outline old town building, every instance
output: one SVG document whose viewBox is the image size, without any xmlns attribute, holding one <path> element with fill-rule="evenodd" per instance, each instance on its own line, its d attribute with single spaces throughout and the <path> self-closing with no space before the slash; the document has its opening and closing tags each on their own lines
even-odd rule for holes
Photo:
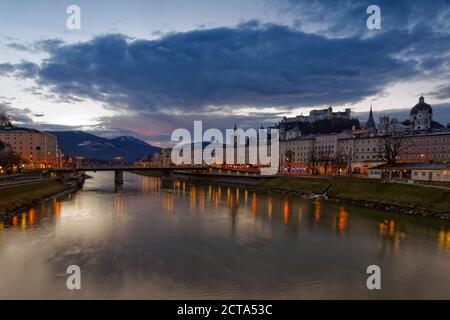
<svg viewBox="0 0 450 320">
<path fill-rule="evenodd" d="M 442 163 L 450 162 L 450 131 L 443 131 L 441 132 L 436 132 L 425 134 L 408 135 L 403 137 L 404 141 L 402 142 L 403 146 L 399 156 L 399 162 L 414 163 L 439 162 Z"/>
<path fill-rule="evenodd" d="M 24 162 L 25 166 L 32 168 L 53 167 L 61 165 L 61 152 L 58 145 L 56 136 L 49 133 L 27 128 L 21 128 L 8 125 L 6 126 L 0 126 L 0 140 L 11 147 L 14 151 L 20 155 Z"/>
</svg>

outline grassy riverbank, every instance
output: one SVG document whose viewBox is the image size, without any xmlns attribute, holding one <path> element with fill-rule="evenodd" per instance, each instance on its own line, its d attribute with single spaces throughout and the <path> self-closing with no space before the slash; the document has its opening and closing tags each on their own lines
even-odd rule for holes
<svg viewBox="0 0 450 320">
<path fill-rule="evenodd" d="M 4 188 L 0 188 L 0 216 L 24 208 L 32 206 L 41 200 L 72 188 L 57 181 L 46 181 L 38 183 Z"/>
<path fill-rule="evenodd" d="M 188 174 L 184 177 L 182 176 L 174 178 L 195 182 L 222 185 L 247 187 L 267 193 L 279 193 L 300 196 L 308 196 L 318 194 L 322 194 L 326 191 L 329 200 L 341 203 L 380 210 L 388 212 L 419 216 L 433 217 L 441 219 L 450 220 L 450 190 L 416 185 L 393 183 L 383 183 L 377 180 L 343 177 L 306 177 L 280 176 L 264 181 L 257 181 L 254 177 L 222 175 L 208 175 Z M 141 172 L 137 174 L 152 175 L 148 173 Z"/>
<path fill-rule="evenodd" d="M 413 215 L 415 214 L 445 218 L 446 214 L 450 216 L 450 190 L 413 185 L 400 184 L 396 183 L 382 183 L 376 180 L 361 179 L 353 178 L 335 177 L 327 179 L 295 177 L 280 177 L 264 183 L 261 187 L 277 190 L 307 195 L 323 193 L 331 184 L 328 194 L 331 198 L 338 201 L 384 209 L 390 211 L 399 211 Z"/>
</svg>

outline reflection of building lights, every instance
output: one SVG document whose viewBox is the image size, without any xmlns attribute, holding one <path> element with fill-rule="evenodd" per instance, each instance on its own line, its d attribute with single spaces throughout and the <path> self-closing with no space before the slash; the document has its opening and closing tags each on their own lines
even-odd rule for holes
<svg viewBox="0 0 450 320">
<path fill-rule="evenodd" d="M 228 194 L 227 198 L 228 204 L 228 208 L 231 208 L 229 209 L 233 208 L 233 197 L 231 192 L 229 188 L 227 194 Z"/>
<path fill-rule="evenodd" d="M 438 235 L 438 245 L 439 249 L 447 250 L 450 249 L 450 231 L 447 231 L 441 230 Z"/>
<path fill-rule="evenodd" d="M 283 209 L 283 220 L 285 225 L 289 224 L 288 223 L 289 217 L 289 203 L 288 199 L 285 199 Z"/>
<path fill-rule="evenodd" d="M 195 208 L 196 206 L 196 190 L 195 186 L 191 186 L 190 199 L 190 208 Z"/>
<path fill-rule="evenodd" d="M 400 225 L 398 224 L 393 220 L 387 221 L 389 220 L 385 220 L 384 222 L 379 224 L 379 234 L 384 237 L 388 237 L 392 239 L 394 243 L 395 247 L 399 245 L 401 240 L 405 239 L 405 233 L 401 231 L 400 230 Z"/>
<path fill-rule="evenodd" d="M 257 213 L 257 204 L 256 193 L 253 193 L 252 200 L 252 212 L 255 217 Z"/>
<path fill-rule="evenodd" d="M 24 232 L 26 230 L 27 222 L 27 215 L 26 213 L 22 213 L 21 218 L 21 227 Z"/>
<path fill-rule="evenodd" d="M 12 216 L 11 222 L 11 224 L 15 229 L 18 225 L 18 217 L 17 215 L 13 217 Z"/>
<path fill-rule="evenodd" d="M 218 190 L 214 189 L 213 192 L 213 199 L 214 207 L 217 208 L 218 208 L 219 204 L 219 194 Z"/>
<path fill-rule="evenodd" d="M 269 218 L 272 218 L 272 213 L 273 209 L 272 204 L 272 199 L 270 196 L 268 199 L 268 214 Z"/>
<path fill-rule="evenodd" d="M 122 214 L 123 212 L 123 202 L 122 195 L 119 191 L 119 193 L 115 193 L 114 206 L 114 210 L 116 214 Z"/>
<path fill-rule="evenodd" d="M 163 209 L 167 212 L 173 212 L 173 203 L 174 199 L 173 198 L 173 194 L 171 193 L 163 193 L 163 197 L 162 201 Z M 195 205 L 195 200 L 194 202 L 194 207 Z"/>
<path fill-rule="evenodd" d="M 61 205 L 60 201 L 59 201 L 55 199 L 54 206 L 55 210 L 54 208 L 55 216 L 57 218 L 59 218 L 61 211 Z"/>
<path fill-rule="evenodd" d="M 200 209 L 204 209 L 205 205 L 205 191 L 202 187 L 202 189 L 200 189 L 199 200 L 199 205 Z"/>
<path fill-rule="evenodd" d="M 31 209 L 28 214 L 29 222 L 30 226 L 34 225 L 35 219 L 35 211 L 32 209 Z"/>
<path fill-rule="evenodd" d="M 318 200 L 314 202 L 315 208 L 314 213 L 315 221 L 319 221 L 321 216 L 321 205 L 320 200 L 319 202 Z"/>
<path fill-rule="evenodd" d="M 338 229 L 341 233 L 345 231 L 347 223 L 348 215 L 348 214 L 343 207 L 341 207 L 339 213 L 337 220 L 337 227 Z"/>
</svg>

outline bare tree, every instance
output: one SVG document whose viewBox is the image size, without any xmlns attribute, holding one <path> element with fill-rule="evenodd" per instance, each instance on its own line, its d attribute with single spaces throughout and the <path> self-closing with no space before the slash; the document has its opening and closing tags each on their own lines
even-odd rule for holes
<svg viewBox="0 0 450 320">
<path fill-rule="evenodd" d="M 22 160 L 19 154 L 16 153 L 12 150 L 8 149 L 4 149 L 0 151 L 0 166 L 5 169 L 5 173 L 9 174 L 13 172 L 13 167 L 15 166 L 19 166 L 22 164 Z"/>
<path fill-rule="evenodd" d="M 318 158 L 314 151 L 312 151 L 308 159 L 308 164 L 307 164 L 310 171 L 312 175 L 315 175 L 316 173 L 317 166 L 319 162 Z"/>
<path fill-rule="evenodd" d="M 348 157 L 344 152 L 340 151 L 338 151 L 332 162 L 332 167 L 335 168 L 339 176 L 341 173 L 341 169 L 347 169 L 348 165 Z"/>
<path fill-rule="evenodd" d="M 327 175 L 329 170 L 332 166 L 335 159 L 335 158 L 333 154 L 330 150 L 325 150 L 327 151 L 322 151 L 314 152 L 314 156 L 316 168 L 318 167 L 323 168 L 323 175 Z"/>
<path fill-rule="evenodd" d="M 405 138 L 401 136 L 384 136 L 381 140 L 378 146 L 377 153 L 378 158 L 392 165 L 396 164 L 400 155 L 404 150 L 408 148 Z"/>
<path fill-rule="evenodd" d="M 333 165 L 334 160 L 335 162 L 335 158 L 332 152 L 330 151 L 326 151 L 321 153 L 320 154 L 319 160 L 324 170 L 324 175 L 328 175 L 329 168 L 330 169 Z"/>
</svg>

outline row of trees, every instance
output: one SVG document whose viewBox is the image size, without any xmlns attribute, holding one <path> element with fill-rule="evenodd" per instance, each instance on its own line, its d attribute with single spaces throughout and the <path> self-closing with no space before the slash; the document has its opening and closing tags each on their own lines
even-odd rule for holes
<svg viewBox="0 0 450 320">
<path fill-rule="evenodd" d="M 336 173 L 335 174 L 339 175 L 349 167 L 349 157 L 344 154 L 339 152 L 333 155 L 331 152 L 321 152 L 317 153 L 317 154 L 313 152 L 309 158 L 307 165 L 309 170 L 313 175 L 322 174 L 327 175 Z"/>
</svg>

